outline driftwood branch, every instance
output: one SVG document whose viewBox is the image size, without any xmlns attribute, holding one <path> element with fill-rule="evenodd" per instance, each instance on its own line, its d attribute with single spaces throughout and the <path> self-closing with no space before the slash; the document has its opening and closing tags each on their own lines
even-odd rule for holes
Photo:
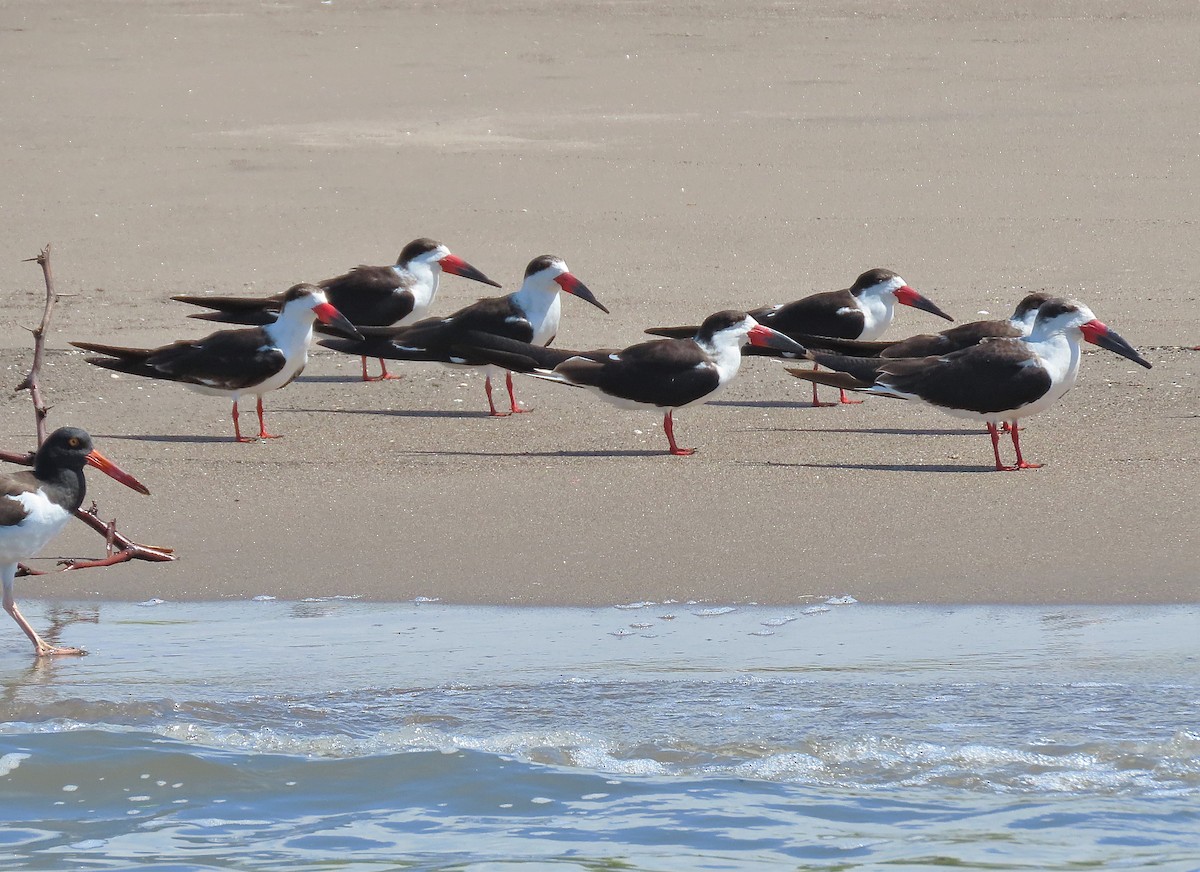
<svg viewBox="0 0 1200 872">
<path fill-rule="evenodd" d="M 39 446 L 46 440 L 46 419 L 49 412 L 41 392 L 39 378 L 44 357 L 46 334 L 58 296 L 55 291 L 50 256 L 51 246 L 48 242 L 37 257 L 28 259 L 27 262 L 37 262 L 42 268 L 46 289 L 46 299 L 41 323 L 31 331 L 34 338 L 34 355 L 30 370 L 23 380 L 16 386 L 16 391 L 29 390 L 34 407 L 37 442 Z"/>
<path fill-rule="evenodd" d="M 170 547 L 142 545 L 117 532 L 115 521 L 102 521 L 99 516 L 97 506 L 94 501 L 88 509 L 79 508 L 75 512 L 75 516 L 106 538 L 106 557 L 95 560 L 67 559 L 58 562 L 66 570 L 112 565 L 134 559 L 165 563 L 177 559 Z M 59 296 L 54 289 L 53 276 L 50 259 L 51 247 L 48 243 L 36 258 L 30 258 L 27 262 L 36 262 L 42 267 L 46 288 L 46 300 L 41 323 L 31 331 L 34 337 L 34 356 L 30 371 L 16 387 L 17 391 L 28 390 L 34 405 L 38 446 L 46 439 L 46 420 L 49 410 L 44 401 L 40 387 L 40 376 L 45 350 L 45 340 L 55 303 Z M 0 449 L 0 460 L 26 466 L 33 466 L 35 452 L 14 452 Z M 20 565 L 19 573 L 23 575 L 44 574 Z"/>
<path fill-rule="evenodd" d="M 117 531 L 115 519 L 105 522 L 99 518 L 97 505 L 94 501 L 88 509 L 79 508 L 75 512 L 76 517 L 106 537 L 107 557 L 97 560 L 63 560 L 59 563 L 69 570 L 111 565 L 133 559 L 145 560 L 152 562 L 165 562 L 177 559 L 170 547 L 143 545 L 135 542 Z"/>
</svg>

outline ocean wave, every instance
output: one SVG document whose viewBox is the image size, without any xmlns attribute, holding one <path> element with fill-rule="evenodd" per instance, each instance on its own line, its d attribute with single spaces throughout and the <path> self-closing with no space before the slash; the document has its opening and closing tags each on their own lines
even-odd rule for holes
<svg viewBox="0 0 1200 872">
<path fill-rule="evenodd" d="M 1078 745 L 1014 745 L 937 743 L 891 735 L 807 739 L 791 745 L 756 742 L 701 744 L 668 736 L 620 737 L 576 729 L 517 731 L 472 734 L 425 724 L 404 725 L 356 737 L 342 733 L 311 734 L 268 727 L 254 729 L 186 723 L 169 724 L 150 731 L 117 725 L 60 721 L 35 724 L 7 724 L 0 740 L 0 776 L 40 765 L 39 755 L 29 749 L 31 742 L 49 751 L 49 757 L 71 758 L 75 781 L 86 779 L 90 761 L 106 759 L 94 750 L 113 741 L 135 743 L 159 753 L 168 749 L 205 759 L 237 759 L 267 755 L 313 760 L 354 762 L 417 753 L 452 754 L 466 751 L 492 758 L 608 776 L 689 778 L 721 776 L 854 790 L 927 786 L 982 793 L 1179 794 L 1200 794 L 1200 761 L 1195 734 L 1177 733 L 1157 741 L 1134 740 Z"/>
</svg>

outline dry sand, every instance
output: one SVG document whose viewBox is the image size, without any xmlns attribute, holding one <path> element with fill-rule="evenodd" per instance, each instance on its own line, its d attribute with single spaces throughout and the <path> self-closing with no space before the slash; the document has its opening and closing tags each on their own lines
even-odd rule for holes
<svg viewBox="0 0 1200 872">
<path fill-rule="evenodd" d="M 24 579 L 22 597 L 169 599 L 346 594 L 399 601 L 422 595 L 460 602 L 600 604 L 666 598 L 787 603 L 837 593 L 877 602 L 1195 602 L 1200 421 L 1197 227 L 1200 7 L 1192 1 L 1119 3 L 663 2 L 369 3 L 123 2 L 0 2 L 0 306 L 0 361 L 12 386 L 24 372 L 43 294 L 40 270 L 23 261 L 50 241 L 62 302 L 44 377 L 54 424 L 78 424 L 155 492 L 145 499 L 93 474 L 92 493 L 135 539 L 176 547 L 181 560 Z M 701 448 L 691 459 L 666 456 L 658 415 L 619 411 L 580 392 L 521 378 L 517 387 L 536 412 L 504 421 L 485 418 L 480 376 L 411 364 L 402 383 L 359 384 L 357 360 L 319 350 L 301 381 L 267 398 L 268 422 L 286 438 L 256 445 L 231 445 L 228 404 L 167 383 L 109 376 L 67 349 L 70 338 L 139 345 L 204 334 L 172 292 L 267 293 L 364 263 L 390 263 L 406 241 L 431 235 L 513 290 L 531 256 L 559 253 L 614 314 L 566 298 L 559 346 L 629 345 L 646 325 L 694 320 L 716 309 L 779 302 L 846 285 L 864 268 L 887 265 L 962 321 L 1009 311 L 1024 292 L 1044 288 L 1079 297 L 1155 362 L 1150 372 L 1103 351 L 1086 355 L 1078 387 L 1050 412 L 1027 423 L 1025 453 L 1047 467 L 1017 474 L 994 473 L 983 429 L 898 400 L 822 410 L 803 406 L 805 390 L 772 362 L 752 360 L 719 402 L 677 415 L 679 441 Z M 0 445 L 15 450 L 33 443 L 27 396 L 5 402 Z M 445 313 L 480 296 L 485 288 L 448 276 L 436 307 Z M 96 555 L 99 540 L 79 525 L 50 546 L 55 553 Z M 941 328 L 931 315 L 903 309 L 891 336 Z"/>
</svg>

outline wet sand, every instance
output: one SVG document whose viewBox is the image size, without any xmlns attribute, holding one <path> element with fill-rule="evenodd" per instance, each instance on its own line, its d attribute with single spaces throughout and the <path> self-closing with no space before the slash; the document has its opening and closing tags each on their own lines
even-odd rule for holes
<svg viewBox="0 0 1200 872">
<path fill-rule="evenodd" d="M 343 594 L 390 601 L 424 596 L 465 603 L 598 604 L 671 599 L 785 604 L 841 593 L 876 602 L 1195 602 L 1200 409 L 1195 226 L 1195 98 L 1200 11 L 1192 4 L 908 4 L 645 3 L 385 4 L 72 3 L 5 2 L 0 20 L 0 172 L 6 180 L 0 211 L 0 360 L 11 387 L 24 375 L 44 292 L 39 269 L 22 261 L 50 242 L 60 292 L 44 379 L 53 424 L 79 424 L 155 493 L 142 498 L 94 475 L 91 494 L 137 540 L 176 547 L 181 560 L 21 580 L 22 598 L 206 599 Z M 1024 432 L 1025 453 L 1045 469 L 997 474 L 983 429 L 922 407 L 879 399 L 848 408 L 807 408 L 804 388 L 772 362 L 753 359 L 716 403 L 676 415 L 679 441 L 701 449 L 692 459 L 665 456 L 660 415 L 616 410 L 579 391 L 519 378 L 518 395 L 536 411 L 507 420 L 486 419 L 481 376 L 414 364 L 400 383 L 360 384 L 357 360 L 319 350 L 299 382 L 266 398 L 269 425 L 286 437 L 257 445 L 231 445 L 228 403 L 166 383 L 109 376 L 67 348 L 72 338 L 144 346 L 208 332 L 171 293 L 269 293 L 366 263 L 390 263 L 408 239 L 431 235 L 512 290 L 533 255 L 557 252 L 613 313 L 565 299 L 561 347 L 630 345 L 649 324 L 693 322 L 715 309 L 780 302 L 846 285 L 865 268 L 887 265 L 961 321 L 1007 313 L 1024 293 L 1041 288 L 1079 297 L 1155 363 L 1149 372 L 1102 350 L 1086 354 L 1077 388 Z M 0 413 L 0 445 L 30 448 L 34 417 L 22 394 Z M 485 293 L 484 287 L 446 276 L 434 311 L 449 312 Z M 97 555 L 101 542 L 81 526 L 55 541 L 51 555 Z M 940 329 L 943 321 L 903 309 L 889 336 Z"/>
</svg>

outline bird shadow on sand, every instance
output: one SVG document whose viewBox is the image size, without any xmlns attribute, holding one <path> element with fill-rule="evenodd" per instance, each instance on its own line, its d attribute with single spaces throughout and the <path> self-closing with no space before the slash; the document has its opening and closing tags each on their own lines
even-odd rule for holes
<svg viewBox="0 0 1200 872">
<path fill-rule="evenodd" d="M 804 468 L 826 470 L 849 470 L 883 472 L 955 473 L 960 474 L 975 474 L 995 471 L 994 466 L 986 465 L 911 464 L 833 463 L 802 462 L 794 463 L 771 461 L 740 461 L 745 465 L 786 468 Z"/>
<path fill-rule="evenodd" d="M 456 419 L 479 418 L 493 417 L 482 411 L 430 409 L 319 409 L 298 408 L 289 411 L 309 413 L 355 415 L 370 415 L 388 417 L 417 418 L 451 418 Z"/>
<path fill-rule="evenodd" d="M 546 451 L 516 451 L 452 450 L 412 450 L 398 453 L 410 456 L 433 457 L 453 456 L 503 458 L 605 458 L 628 457 L 657 457 L 665 455 L 665 451 L 644 449 L 644 450 L 629 449 L 627 450 L 568 450 Z"/>
<path fill-rule="evenodd" d="M 925 435 L 934 436 L 975 436 L 986 435 L 985 431 L 970 429 L 951 429 L 935 428 L 925 429 L 882 427 L 871 428 L 831 427 L 747 427 L 746 432 L 812 433 L 917 436 Z"/>
<path fill-rule="evenodd" d="M 712 400 L 706 405 L 745 408 L 772 408 L 799 409 L 813 408 L 810 403 L 784 400 L 726 400 Z"/>
<path fill-rule="evenodd" d="M 232 435 L 194 435 L 172 434 L 92 434 L 97 438 L 101 438 L 105 440 L 117 440 L 185 444 L 211 444 L 227 442 L 235 445 Z M 255 440 L 259 441 L 275 441 L 273 440 Z"/>
<path fill-rule="evenodd" d="M 375 384 L 382 383 L 377 378 L 365 383 L 359 374 L 348 374 L 346 375 L 320 375 L 300 376 L 296 379 L 297 383 L 307 382 L 312 383 L 339 384 Z M 404 377 L 389 379 L 388 381 L 398 382 L 405 381 Z"/>
</svg>

